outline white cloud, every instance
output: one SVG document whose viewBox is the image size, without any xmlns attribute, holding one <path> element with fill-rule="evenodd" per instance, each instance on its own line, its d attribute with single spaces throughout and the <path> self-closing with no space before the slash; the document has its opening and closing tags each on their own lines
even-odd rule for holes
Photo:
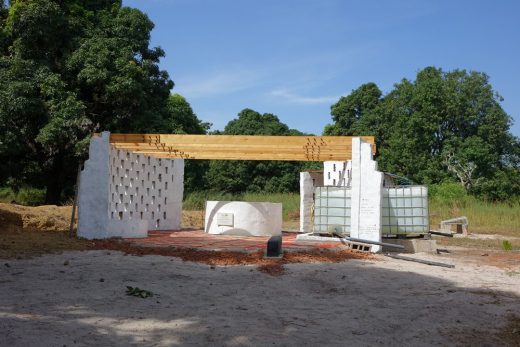
<svg viewBox="0 0 520 347">
<path fill-rule="evenodd" d="M 304 96 L 293 93 L 286 89 L 278 89 L 270 92 L 270 95 L 284 99 L 289 102 L 294 103 L 311 105 L 318 104 L 329 104 L 337 101 L 340 97 L 340 95 L 328 96 Z"/>
<path fill-rule="evenodd" d="M 223 71 L 204 76 L 191 77 L 185 83 L 183 78 L 176 78 L 176 85 L 174 91 L 179 93 L 189 98 L 203 98 L 229 94 L 251 88 L 255 87 L 259 82 L 259 75 L 252 70 L 240 69 L 236 69 L 234 70 Z"/>
</svg>

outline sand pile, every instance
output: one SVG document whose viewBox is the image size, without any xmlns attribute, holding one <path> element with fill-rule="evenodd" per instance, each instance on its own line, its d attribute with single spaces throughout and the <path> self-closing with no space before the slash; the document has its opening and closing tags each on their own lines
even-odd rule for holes
<svg viewBox="0 0 520 347">
<path fill-rule="evenodd" d="M 44 232 L 65 231 L 69 229 L 72 207 L 68 206 L 45 205 L 33 207 L 11 204 L 0 203 L 0 231 L 42 231 Z"/>
</svg>

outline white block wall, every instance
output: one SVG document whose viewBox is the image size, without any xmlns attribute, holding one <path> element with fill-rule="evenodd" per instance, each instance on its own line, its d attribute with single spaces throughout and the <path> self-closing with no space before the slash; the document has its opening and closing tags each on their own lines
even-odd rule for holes
<svg viewBox="0 0 520 347">
<path fill-rule="evenodd" d="M 149 230 L 174 230 L 180 228 L 182 208 L 184 168 L 183 159 L 160 159 L 111 148 L 109 141 L 110 133 L 104 132 L 101 136 L 92 139 L 89 148 L 89 158 L 85 163 L 80 179 L 78 206 L 78 236 L 90 239 L 98 239 L 114 237 L 146 237 Z"/>
<path fill-rule="evenodd" d="M 350 222 L 351 232 L 349 236 L 366 240 L 381 242 L 382 232 L 382 207 L 383 173 L 377 170 L 377 162 L 373 160 L 371 144 L 362 141 L 358 136 L 352 139 L 352 160 L 347 162 L 335 161 L 324 162 L 324 171 L 323 182 L 324 186 L 350 187 L 351 218 Z M 300 173 L 300 231 L 306 232 L 310 231 L 311 208 L 309 206 L 312 186 L 311 177 L 305 173 Z M 372 253 L 380 251 L 381 246 L 374 245 L 371 249 Z"/>
<path fill-rule="evenodd" d="M 171 230 L 178 229 L 180 225 L 183 193 L 183 180 L 184 164 L 183 160 L 162 159 L 110 148 L 110 166 L 109 207 L 110 213 L 109 218 L 113 220 L 126 220 L 139 219 L 148 221 L 148 230 Z"/>
<path fill-rule="evenodd" d="M 312 209 L 314 202 L 314 186 L 312 178 L 310 173 L 306 172 L 300 172 L 300 232 L 312 232 L 313 228 L 312 221 Z"/>
<path fill-rule="evenodd" d="M 327 161 L 323 163 L 324 167 L 324 186 L 334 186 L 338 187 L 345 186 L 350 186 L 352 174 L 352 161 Z"/>
<path fill-rule="evenodd" d="M 377 162 L 373 160 L 371 144 L 362 141 L 359 137 L 352 138 L 352 174 L 351 197 L 351 237 L 367 240 L 381 242 L 382 238 L 382 205 L 383 183 L 383 173 L 377 170 Z M 371 249 L 372 252 L 380 252 L 381 246 L 374 245 Z"/>
</svg>

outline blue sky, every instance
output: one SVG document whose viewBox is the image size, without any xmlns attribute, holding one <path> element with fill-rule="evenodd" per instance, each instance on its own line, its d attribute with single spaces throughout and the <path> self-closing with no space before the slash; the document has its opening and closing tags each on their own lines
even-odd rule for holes
<svg viewBox="0 0 520 347">
<path fill-rule="evenodd" d="M 152 33 L 152 45 L 162 47 L 167 53 L 160 66 L 168 72 L 176 85 L 173 91 L 185 96 L 200 119 L 213 123 L 213 129 L 221 129 L 245 107 L 264 113 L 273 113 L 291 127 L 308 133 L 321 134 L 324 125 L 331 122 L 330 106 L 342 96 L 366 82 L 374 82 L 386 93 L 403 78 L 413 79 L 418 70 L 431 65 L 448 70 L 457 68 L 486 72 L 495 90 L 505 98 L 501 106 L 516 120 L 511 132 L 520 137 L 520 1 L 513 0 L 479 1 L 440 1 L 405 0 L 401 1 L 297 0 L 218 0 L 124 0 L 124 5 L 138 8 L 147 14 L 156 25 Z"/>
</svg>

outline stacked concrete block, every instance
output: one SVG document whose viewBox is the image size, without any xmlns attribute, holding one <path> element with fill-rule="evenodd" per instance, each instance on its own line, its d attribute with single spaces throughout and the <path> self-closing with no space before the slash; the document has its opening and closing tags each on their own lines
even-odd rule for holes
<svg viewBox="0 0 520 347">
<path fill-rule="evenodd" d="M 300 172 L 300 232 L 304 232 L 307 233 L 313 230 L 312 212 L 313 213 L 312 209 L 314 202 L 314 187 L 312 178 L 309 172 Z"/>
<path fill-rule="evenodd" d="M 323 186 L 327 187 L 350 188 L 349 194 L 345 194 L 345 199 L 349 198 L 350 214 L 350 236 L 355 238 L 381 242 L 382 220 L 381 216 L 383 188 L 383 173 L 377 170 L 377 163 L 373 160 L 371 144 L 362 141 L 358 136 L 352 139 L 352 160 L 344 162 L 338 161 L 324 162 Z M 308 173 L 300 173 L 300 232 L 312 232 L 314 227 L 312 221 L 315 188 Z M 335 211 L 346 212 L 344 205 L 341 209 L 335 207 L 338 201 L 335 197 L 330 203 L 330 209 Z M 382 248 L 376 245 L 372 245 L 364 251 L 377 252 Z M 347 226 L 345 221 L 344 226 Z"/>
<path fill-rule="evenodd" d="M 128 220 L 135 219 L 146 220 L 148 230 L 167 230 L 178 229 L 180 224 L 183 192 L 183 160 L 172 160 L 152 157 L 111 148 L 110 153 L 110 194 L 109 198 L 110 204 L 110 220 Z"/>
<path fill-rule="evenodd" d="M 352 173 L 352 161 L 327 161 L 323 163 L 324 169 L 324 178 L 323 176 L 325 186 L 333 186 L 340 187 L 344 186 L 348 187 L 351 183 Z"/>
<path fill-rule="evenodd" d="M 377 163 L 372 157 L 372 152 L 371 145 L 357 137 L 352 139 L 352 172 L 351 195 L 351 231 L 350 236 L 354 238 L 381 242 L 382 236 L 382 214 L 383 176 L 382 172 L 377 171 Z M 375 252 L 380 251 L 381 246 L 373 245 L 370 251 Z"/>
<path fill-rule="evenodd" d="M 109 142 L 109 133 L 103 133 L 100 138 L 92 138 L 89 157 L 81 174 L 79 202 L 79 218 L 78 235 L 89 239 L 119 236 L 124 237 L 146 237 L 149 230 L 174 230 L 180 227 L 182 208 L 184 164 L 183 159 L 161 159 L 112 148 Z"/>
</svg>

